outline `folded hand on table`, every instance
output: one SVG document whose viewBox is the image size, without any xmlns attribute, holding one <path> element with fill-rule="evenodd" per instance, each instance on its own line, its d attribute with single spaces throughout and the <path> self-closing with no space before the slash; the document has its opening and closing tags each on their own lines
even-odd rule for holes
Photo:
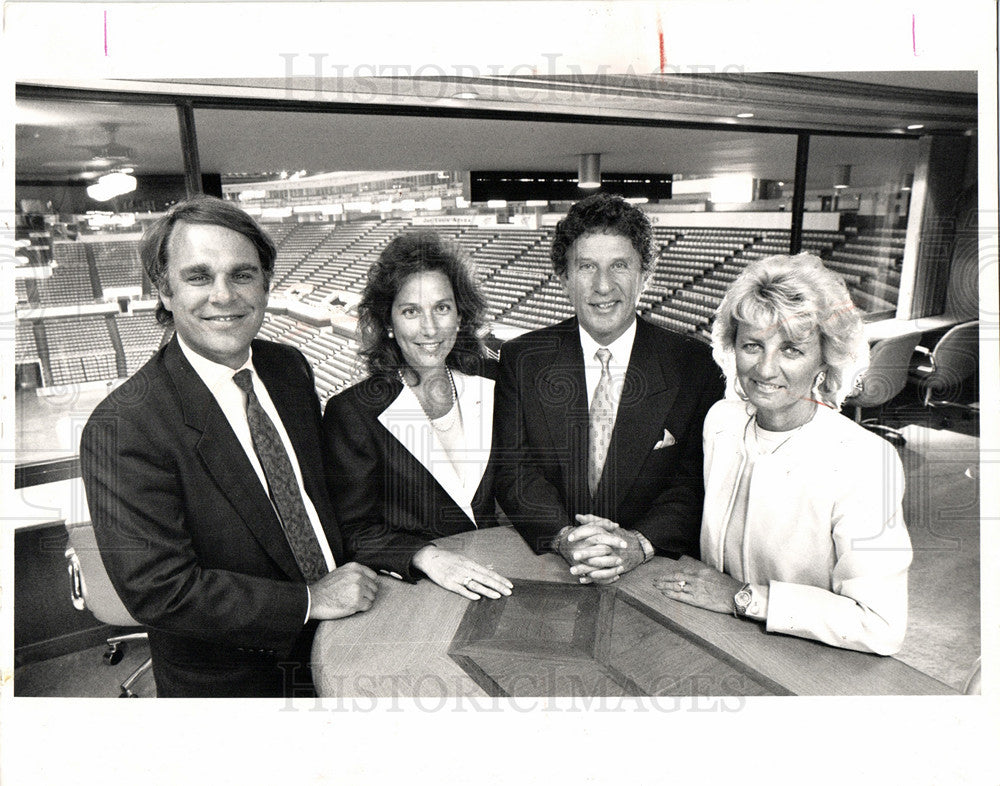
<svg viewBox="0 0 1000 786">
<path fill-rule="evenodd" d="M 581 526 L 569 528 L 558 541 L 557 549 L 570 565 L 570 572 L 579 577 L 580 583 L 608 584 L 617 581 L 623 573 L 630 571 L 645 560 L 645 553 L 635 533 L 605 518 L 590 514 L 579 514 L 575 517 Z"/>
<path fill-rule="evenodd" d="M 654 586 L 667 597 L 705 609 L 725 613 L 733 612 L 735 595 L 743 585 L 740 581 L 686 555 L 673 563 L 673 569 L 663 573 L 654 579 Z"/>
<path fill-rule="evenodd" d="M 511 582 L 487 566 L 483 566 L 467 557 L 429 544 L 418 551 L 412 559 L 412 564 L 439 586 L 473 600 L 479 600 L 482 595 L 496 600 L 503 595 L 510 595 L 513 586 Z"/>
</svg>

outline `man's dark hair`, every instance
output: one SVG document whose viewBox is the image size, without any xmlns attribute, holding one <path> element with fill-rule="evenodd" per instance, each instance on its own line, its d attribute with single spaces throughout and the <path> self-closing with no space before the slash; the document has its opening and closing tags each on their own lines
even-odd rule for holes
<svg viewBox="0 0 1000 786">
<path fill-rule="evenodd" d="M 140 242 L 140 254 L 145 271 L 151 283 L 168 297 L 172 295 L 167 276 L 169 243 L 175 226 L 179 223 L 219 226 L 236 232 L 247 238 L 256 247 L 263 275 L 264 288 L 268 290 L 273 273 L 276 251 L 273 241 L 251 217 L 233 203 L 209 196 L 196 196 L 175 205 L 146 230 Z M 173 324 L 173 315 L 159 300 L 157 304 L 155 315 L 160 324 L 169 325 Z"/>
<path fill-rule="evenodd" d="M 557 275 L 562 276 L 566 273 L 568 251 L 580 236 L 592 233 L 618 234 L 628 239 L 639 255 L 643 272 L 651 272 L 655 266 L 652 238 L 652 227 L 645 213 L 619 196 L 598 192 L 574 204 L 566 216 L 557 224 L 551 254 L 552 264 Z"/>
</svg>

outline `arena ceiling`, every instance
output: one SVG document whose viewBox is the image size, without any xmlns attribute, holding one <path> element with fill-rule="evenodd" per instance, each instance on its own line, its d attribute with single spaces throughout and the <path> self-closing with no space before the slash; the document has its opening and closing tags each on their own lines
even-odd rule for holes
<svg viewBox="0 0 1000 786">
<path fill-rule="evenodd" d="M 885 167 L 916 156 L 916 144 L 898 146 L 899 138 L 931 133 L 975 133 L 977 116 L 975 72 L 868 72 L 827 74 L 734 74 L 654 76 L 577 76 L 507 79 L 319 79 L 64 83 L 18 86 L 16 156 L 18 180 L 64 180 L 85 177 L 117 160 L 128 159 L 138 173 L 182 172 L 183 160 L 173 99 L 192 102 L 202 171 L 220 173 L 421 170 L 574 170 L 578 153 L 601 153 L 604 171 L 700 174 L 748 173 L 761 178 L 790 180 L 794 173 L 796 130 L 817 131 L 810 146 L 810 187 L 823 187 L 833 165 L 851 163 L 856 186 L 886 182 Z M 97 103 L 75 100 L 81 87 L 102 100 Z M 144 103 L 122 103 L 136 97 Z M 863 139 L 857 133 L 881 135 Z"/>
</svg>

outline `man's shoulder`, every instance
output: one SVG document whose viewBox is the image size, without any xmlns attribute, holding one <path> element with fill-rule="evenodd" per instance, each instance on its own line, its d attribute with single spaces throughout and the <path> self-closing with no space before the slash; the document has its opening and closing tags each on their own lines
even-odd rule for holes
<svg viewBox="0 0 1000 786">
<path fill-rule="evenodd" d="M 165 348 L 160 350 L 132 375 L 114 388 L 93 410 L 88 420 L 88 426 L 112 418 L 118 421 L 130 420 L 147 421 L 156 414 L 162 414 L 166 408 L 164 403 L 172 397 L 173 384 L 167 371 L 164 361 Z"/>
<path fill-rule="evenodd" d="M 290 345 L 262 339 L 254 339 L 251 346 L 255 360 L 262 360 L 272 363 L 299 363 L 304 362 L 304 357 L 300 350 Z"/>
<path fill-rule="evenodd" d="M 509 340 L 502 345 L 500 351 L 501 363 L 504 359 L 505 352 L 508 356 L 514 353 L 520 353 L 527 349 L 556 348 L 567 335 L 571 335 L 576 328 L 575 318 L 570 318 L 558 323 L 527 332 L 515 338 Z"/>
</svg>

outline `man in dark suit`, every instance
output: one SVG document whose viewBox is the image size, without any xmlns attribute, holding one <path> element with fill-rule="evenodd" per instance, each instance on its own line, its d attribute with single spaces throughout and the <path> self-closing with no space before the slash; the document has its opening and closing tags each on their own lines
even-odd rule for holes
<svg viewBox="0 0 1000 786">
<path fill-rule="evenodd" d="M 228 202 L 201 196 L 175 206 L 143 236 L 141 251 L 146 272 L 159 291 L 158 320 L 175 328 L 173 339 L 97 407 L 83 430 L 81 444 L 82 473 L 98 545 L 112 582 L 132 616 L 148 627 L 158 696 L 275 696 L 300 694 L 312 687 L 307 664 L 317 620 L 345 617 L 371 607 L 377 586 L 372 570 L 354 563 L 343 564 L 341 538 L 325 487 L 320 447 L 320 409 L 309 364 L 294 348 L 254 339 L 264 318 L 275 253 L 274 244 L 249 216 Z"/>
<path fill-rule="evenodd" d="M 703 496 L 702 427 L 705 413 L 723 393 L 722 376 L 705 344 L 658 327 L 636 316 L 636 305 L 655 265 L 650 222 L 642 211 L 618 197 L 598 193 L 574 205 L 556 229 L 551 258 L 577 316 L 503 344 L 497 388 L 494 444 L 499 456 L 497 496 L 503 510 L 535 551 L 559 551 L 582 583 L 609 583 L 656 554 L 677 558 L 681 553 L 697 557 Z"/>
</svg>

